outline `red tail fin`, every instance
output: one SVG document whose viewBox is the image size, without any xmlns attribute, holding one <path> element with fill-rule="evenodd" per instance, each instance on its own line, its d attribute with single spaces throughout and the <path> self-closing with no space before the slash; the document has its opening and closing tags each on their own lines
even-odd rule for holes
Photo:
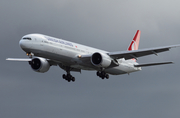
<svg viewBox="0 0 180 118">
<path fill-rule="evenodd" d="M 134 50 L 138 50 L 140 38 L 141 31 L 139 30 L 138 29 L 129 47 L 128 48 L 129 51 Z"/>
</svg>

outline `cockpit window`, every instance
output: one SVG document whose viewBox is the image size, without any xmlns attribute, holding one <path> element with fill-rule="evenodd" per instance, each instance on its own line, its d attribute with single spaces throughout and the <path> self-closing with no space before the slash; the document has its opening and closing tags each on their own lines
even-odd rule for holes
<svg viewBox="0 0 180 118">
<path fill-rule="evenodd" d="M 28 37 L 25 37 L 22 39 L 27 40 L 32 40 L 32 39 Z"/>
</svg>

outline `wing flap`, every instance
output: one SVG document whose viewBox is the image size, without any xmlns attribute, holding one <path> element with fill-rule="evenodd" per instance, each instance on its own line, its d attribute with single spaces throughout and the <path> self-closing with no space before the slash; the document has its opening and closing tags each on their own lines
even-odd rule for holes
<svg viewBox="0 0 180 118">
<path fill-rule="evenodd" d="M 153 66 L 160 65 L 169 64 L 173 64 L 173 62 L 163 62 L 161 63 L 154 63 L 142 64 L 134 65 L 134 67 L 142 67 Z"/>
</svg>

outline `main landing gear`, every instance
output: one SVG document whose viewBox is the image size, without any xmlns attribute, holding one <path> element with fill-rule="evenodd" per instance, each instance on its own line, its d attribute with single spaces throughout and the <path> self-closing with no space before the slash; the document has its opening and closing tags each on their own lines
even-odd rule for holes
<svg viewBox="0 0 180 118">
<path fill-rule="evenodd" d="M 65 75 L 64 73 L 62 77 L 64 77 L 62 78 L 68 81 L 68 82 L 72 82 L 70 81 L 75 82 L 75 77 L 74 77 L 70 74 Z"/>
<path fill-rule="evenodd" d="M 67 75 L 64 74 L 62 75 L 63 79 L 67 80 L 68 82 L 72 82 L 70 81 L 75 82 L 75 77 L 74 77 L 70 74 L 71 73 L 67 71 Z"/>
<path fill-rule="evenodd" d="M 70 81 L 75 82 L 75 77 L 74 77 L 69 73 L 72 71 L 77 72 L 81 72 L 81 70 L 79 69 L 71 68 L 70 66 L 66 66 L 62 64 L 58 64 L 60 65 L 58 66 L 67 72 L 67 74 L 63 74 L 62 77 L 64 79 L 68 81 L 68 82 L 72 82 Z"/>
<path fill-rule="evenodd" d="M 103 79 L 105 79 L 103 78 L 109 79 L 109 76 L 106 72 L 102 71 L 97 71 L 97 76 L 98 76 Z"/>
</svg>

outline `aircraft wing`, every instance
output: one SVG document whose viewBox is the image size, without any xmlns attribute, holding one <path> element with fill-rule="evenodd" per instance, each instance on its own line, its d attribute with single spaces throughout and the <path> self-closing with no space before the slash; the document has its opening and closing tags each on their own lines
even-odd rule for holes
<svg viewBox="0 0 180 118">
<path fill-rule="evenodd" d="M 139 57 L 145 56 L 153 54 L 157 55 L 157 53 L 159 53 L 163 52 L 168 51 L 172 48 L 179 47 L 180 45 L 170 45 L 172 46 L 167 46 L 154 48 L 142 49 L 130 51 L 125 51 L 115 52 L 111 52 L 107 54 L 114 59 L 126 58 L 124 59 L 127 59 L 125 60 L 134 58 L 137 59 Z"/>
<path fill-rule="evenodd" d="M 29 62 L 33 60 L 29 58 L 8 58 L 5 60 L 10 61 L 14 61 L 25 62 Z M 56 66 L 58 63 L 54 61 L 47 59 L 47 61 L 51 64 L 49 65 L 53 65 Z"/>
<path fill-rule="evenodd" d="M 8 58 L 5 60 L 12 61 L 23 61 L 27 62 L 33 60 L 31 59 L 19 58 Z"/>
</svg>

